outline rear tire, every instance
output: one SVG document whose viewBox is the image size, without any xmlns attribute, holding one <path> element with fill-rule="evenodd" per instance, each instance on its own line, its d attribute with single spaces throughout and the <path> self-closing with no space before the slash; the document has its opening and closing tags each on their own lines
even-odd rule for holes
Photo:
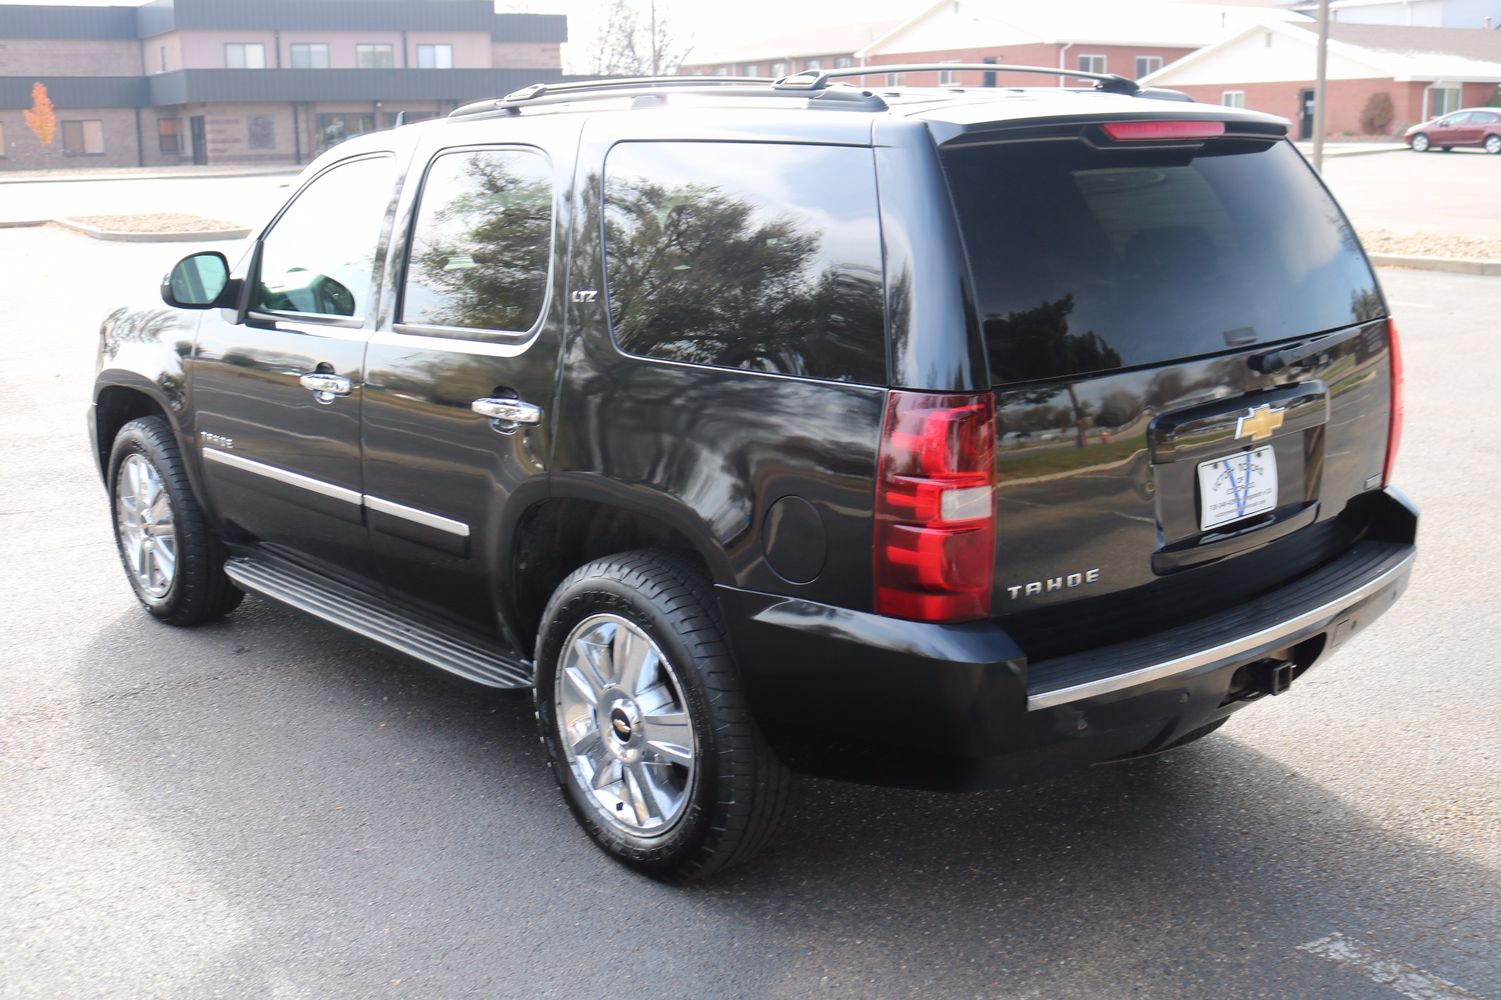
<svg viewBox="0 0 1501 1000">
<path fill-rule="evenodd" d="M 192 492 L 171 425 L 163 416 L 135 418 L 123 426 L 113 442 L 106 472 L 117 549 L 129 583 L 142 604 L 153 616 L 177 626 L 192 626 L 220 619 L 237 607 L 244 595 L 224 574 L 225 550 Z"/>
<path fill-rule="evenodd" d="M 785 811 L 791 777 L 770 750 L 751 716 L 709 582 L 692 561 L 669 551 L 643 550 L 616 555 L 585 565 L 565 579 L 548 602 L 537 644 L 535 697 L 540 732 L 556 778 L 575 817 L 596 844 L 615 859 L 654 878 L 675 883 L 703 878 L 749 859 L 767 845 Z"/>
<path fill-rule="evenodd" d="M 1493 134 L 1486 137 L 1483 144 L 1485 152 L 1492 155 L 1501 154 L 1501 134 Z"/>
<path fill-rule="evenodd" d="M 1420 153 L 1427 152 L 1430 148 L 1430 141 L 1426 135 L 1419 133 L 1413 137 L 1410 144 L 1413 151 Z"/>
</svg>

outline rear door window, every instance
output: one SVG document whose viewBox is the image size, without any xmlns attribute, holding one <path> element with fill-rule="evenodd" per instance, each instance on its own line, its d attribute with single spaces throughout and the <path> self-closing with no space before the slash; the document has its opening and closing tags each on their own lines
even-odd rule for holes
<svg viewBox="0 0 1501 1000">
<path fill-rule="evenodd" d="M 943 156 L 972 272 L 995 385 L 1053 379 L 1195 357 L 1334 329 L 1380 315 L 1383 308 L 1372 273 L 1338 207 L 1289 143 L 1261 146 L 1226 142 L 1218 155 L 1212 141 L 1200 155 L 1099 150 L 1079 140 L 995 144 L 948 151 Z"/>
<path fill-rule="evenodd" d="M 886 371 L 881 243 L 871 149 L 805 145 L 703 142 L 634 142 L 615 145 L 606 161 L 604 240 L 609 313 L 615 341 L 626 353 L 678 362 L 853 382 L 883 383 Z"/>
</svg>

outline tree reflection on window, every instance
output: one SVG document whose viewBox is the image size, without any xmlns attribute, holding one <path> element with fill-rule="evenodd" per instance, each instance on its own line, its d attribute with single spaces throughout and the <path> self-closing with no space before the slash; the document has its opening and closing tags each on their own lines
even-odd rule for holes
<svg viewBox="0 0 1501 1000">
<path fill-rule="evenodd" d="M 402 319 L 404 323 L 505 331 L 526 331 L 539 320 L 546 294 L 552 223 L 552 198 L 549 164 L 539 154 L 515 150 L 484 150 L 442 155 L 433 162 L 423 189 L 404 289 Z"/>
<path fill-rule="evenodd" d="M 885 374 L 881 259 L 872 163 L 869 150 L 726 143 L 641 143 L 616 146 L 607 163 L 605 234 L 610 317 L 617 342 L 628 353 L 688 363 L 879 384 Z"/>
</svg>

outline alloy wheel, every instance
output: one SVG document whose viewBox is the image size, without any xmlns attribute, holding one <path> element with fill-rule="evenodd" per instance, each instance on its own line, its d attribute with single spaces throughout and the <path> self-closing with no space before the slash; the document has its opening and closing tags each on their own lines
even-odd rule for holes
<svg viewBox="0 0 1501 1000">
<path fill-rule="evenodd" d="M 161 599 L 170 592 L 176 575 L 178 548 L 172 504 L 159 471 L 141 454 L 130 454 L 121 464 L 117 473 L 115 510 L 119 543 L 127 568 L 143 593 L 153 599 Z"/>
<path fill-rule="evenodd" d="M 609 826 L 633 837 L 654 837 L 666 833 L 680 820 L 693 796 L 697 775 L 697 743 L 682 686 L 664 652 L 641 628 L 617 614 L 596 614 L 577 624 L 563 645 L 554 690 L 557 727 L 575 788 Z"/>
</svg>

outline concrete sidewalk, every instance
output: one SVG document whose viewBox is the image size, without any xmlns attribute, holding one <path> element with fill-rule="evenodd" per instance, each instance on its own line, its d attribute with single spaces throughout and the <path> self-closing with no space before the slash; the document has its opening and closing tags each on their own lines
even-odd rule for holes
<svg viewBox="0 0 1501 1000">
<path fill-rule="evenodd" d="M 1393 140 L 1344 142 L 1337 141 L 1331 142 L 1326 140 L 1323 152 L 1325 158 L 1371 155 L 1371 154 L 1401 151 L 1408 148 L 1405 143 Z M 1297 141 L 1295 144 L 1306 157 L 1312 157 L 1312 141 Z"/>
<path fill-rule="evenodd" d="M 0 184 L 108 181 L 252 177 L 282 175 L 291 176 L 301 172 L 302 167 L 286 164 L 271 165 L 234 165 L 212 166 L 192 165 L 131 168 L 117 168 L 17 171 L 0 174 Z"/>
</svg>

